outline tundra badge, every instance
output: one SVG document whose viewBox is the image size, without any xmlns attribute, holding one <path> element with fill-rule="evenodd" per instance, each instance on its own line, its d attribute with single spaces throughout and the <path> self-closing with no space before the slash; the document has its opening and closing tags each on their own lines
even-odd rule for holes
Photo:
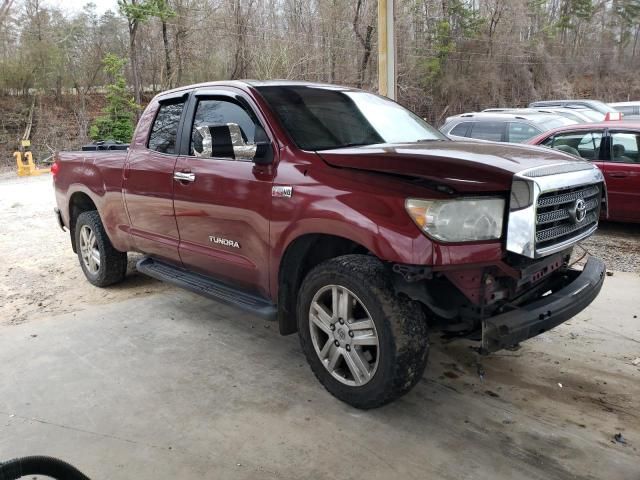
<svg viewBox="0 0 640 480">
<path fill-rule="evenodd" d="M 239 249 L 241 248 L 238 242 L 237 241 L 224 238 L 211 235 L 213 236 L 209 236 L 209 241 L 215 244 L 223 245 L 224 246 L 231 247 Z"/>
<path fill-rule="evenodd" d="M 292 187 L 290 186 L 273 186 L 272 189 L 272 197 L 283 198 L 291 198 L 292 196 Z"/>
</svg>

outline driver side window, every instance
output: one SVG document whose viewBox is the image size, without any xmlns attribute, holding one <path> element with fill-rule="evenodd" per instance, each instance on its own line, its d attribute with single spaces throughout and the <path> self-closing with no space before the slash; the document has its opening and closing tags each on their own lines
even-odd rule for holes
<svg viewBox="0 0 640 480">
<path fill-rule="evenodd" d="M 237 103 L 230 100 L 218 99 L 204 99 L 199 101 L 196 110 L 191 134 L 190 155 L 201 157 L 222 159 L 250 161 L 254 158 L 256 150 L 256 141 L 264 140 L 265 134 L 254 115 Z"/>
</svg>

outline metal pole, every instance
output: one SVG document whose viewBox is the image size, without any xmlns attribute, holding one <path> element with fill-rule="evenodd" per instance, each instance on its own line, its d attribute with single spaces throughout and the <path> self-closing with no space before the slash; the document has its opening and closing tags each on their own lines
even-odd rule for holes
<svg viewBox="0 0 640 480">
<path fill-rule="evenodd" d="M 394 0 L 378 0 L 378 67 L 379 93 L 394 100 L 396 99 L 396 56 L 394 26 L 395 22 L 394 13 Z"/>
</svg>

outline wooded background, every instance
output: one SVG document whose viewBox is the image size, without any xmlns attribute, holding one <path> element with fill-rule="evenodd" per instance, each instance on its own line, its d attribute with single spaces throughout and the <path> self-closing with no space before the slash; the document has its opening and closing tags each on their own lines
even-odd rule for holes
<svg viewBox="0 0 640 480">
<path fill-rule="evenodd" d="M 109 81 L 103 70 L 103 60 L 109 52 L 127 60 L 126 77 L 134 101 L 143 106 L 155 92 L 174 86 L 213 80 L 246 78 L 263 79 L 280 78 L 338 83 L 376 90 L 377 83 L 377 0 L 120 0 L 118 9 L 99 15 L 91 4 L 72 16 L 40 0 L 0 0 L 0 163 L 10 164 L 33 105 L 32 139 L 37 157 L 45 157 L 52 150 L 75 147 L 87 141 L 89 127 L 104 105 L 105 86 Z M 557 97 L 575 97 L 619 101 L 640 99 L 640 0 L 396 0 L 396 33 L 398 48 L 398 101 L 438 125 L 446 115 L 495 106 L 525 106 L 530 100 Z"/>
</svg>

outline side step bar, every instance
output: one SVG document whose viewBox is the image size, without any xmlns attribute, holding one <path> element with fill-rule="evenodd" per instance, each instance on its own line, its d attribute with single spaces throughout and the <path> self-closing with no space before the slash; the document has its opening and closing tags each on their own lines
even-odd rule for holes
<svg viewBox="0 0 640 480">
<path fill-rule="evenodd" d="M 143 257 L 136 265 L 138 271 L 153 278 L 173 284 L 204 296 L 244 310 L 269 320 L 275 320 L 277 315 L 277 307 L 267 299 L 246 292 L 202 275 L 188 271 L 150 257 Z"/>
</svg>

